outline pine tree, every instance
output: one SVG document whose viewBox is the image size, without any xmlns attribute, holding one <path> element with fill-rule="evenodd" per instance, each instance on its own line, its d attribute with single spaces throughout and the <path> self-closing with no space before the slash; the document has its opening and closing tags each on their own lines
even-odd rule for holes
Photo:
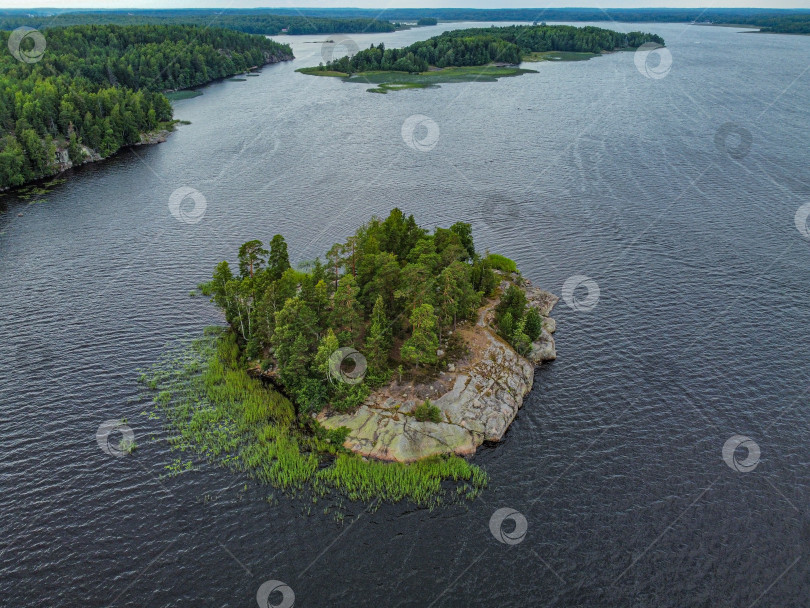
<svg viewBox="0 0 810 608">
<path fill-rule="evenodd" d="M 240 247 L 238 255 L 240 272 L 243 277 L 251 277 L 263 267 L 268 251 L 263 248 L 263 243 L 258 240 L 252 240 L 245 243 Z"/>
<path fill-rule="evenodd" d="M 530 340 L 533 342 L 538 339 L 542 332 L 543 323 L 542 318 L 534 307 L 529 307 L 526 316 L 525 331 Z"/>
<path fill-rule="evenodd" d="M 414 310 L 410 319 L 413 329 L 412 335 L 403 343 L 400 353 L 402 359 L 415 365 L 426 364 L 435 364 L 437 360 L 438 338 L 436 327 L 436 319 L 433 306 L 429 304 L 423 304 Z"/>
<path fill-rule="evenodd" d="M 358 293 L 357 283 L 353 275 L 347 274 L 339 279 L 338 287 L 333 300 L 333 309 L 331 317 L 331 327 L 350 333 L 353 342 L 358 338 L 363 319 L 362 310 L 357 299 Z"/>
<path fill-rule="evenodd" d="M 268 267 L 268 271 L 272 280 L 276 280 L 280 278 L 285 271 L 290 268 L 290 264 L 286 242 L 282 236 L 278 234 L 273 236 L 270 245 L 270 251 L 267 261 Z"/>
<path fill-rule="evenodd" d="M 330 327 L 324 336 L 320 340 L 314 361 L 314 368 L 326 378 L 329 373 L 329 358 L 333 353 L 339 349 L 339 341 Z"/>
<path fill-rule="evenodd" d="M 365 345 L 365 355 L 373 371 L 384 371 L 387 367 L 388 356 L 391 346 L 391 339 L 390 324 L 386 314 L 385 307 L 382 296 L 378 296 L 373 308 L 371 319 L 371 323 Z"/>
</svg>

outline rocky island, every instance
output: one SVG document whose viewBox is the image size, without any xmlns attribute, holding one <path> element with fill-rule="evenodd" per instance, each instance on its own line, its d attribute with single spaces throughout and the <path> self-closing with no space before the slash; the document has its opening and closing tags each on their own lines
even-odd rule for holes
<svg viewBox="0 0 810 608">
<path fill-rule="evenodd" d="M 239 248 L 237 269 L 225 261 L 217 265 L 211 281 L 199 287 L 223 312 L 228 328 L 218 328 L 143 376 L 143 381 L 158 392 L 154 403 L 166 418 L 177 446 L 193 449 L 285 490 L 307 487 L 317 495 L 335 490 L 353 499 L 411 500 L 420 504 L 435 504 L 447 489 L 446 480 L 461 486 L 453 496 L 473 498 L 487 483 L 486 472 L 467 460 L 484 441 L 500 441 L 533 385 L 535 364 L 555 358 L 554 322 L 549 315 L 558 298 L 522 278 L 514 262 L 501 255 L 475 250 L 471 225 L 460 221 L 447 228 L 426 229 L 395 208 L 386 219 L 373 217 L 344 242 L 333 245 L 323 257 L 291 267 L 284 236 L 274 235 L 266 247 L 260 239 L 246 242 Z"/>
</svg>

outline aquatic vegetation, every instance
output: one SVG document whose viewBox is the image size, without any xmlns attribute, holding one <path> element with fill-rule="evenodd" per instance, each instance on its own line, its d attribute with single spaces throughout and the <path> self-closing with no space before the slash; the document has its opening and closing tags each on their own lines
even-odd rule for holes
<svg viewBox="0 0 810 608">
<path fill-rule="evenodd" d="M 352 74 L 342 72 L 321 70 L 319 67 L 301 68 L 296 71 L 310 75 L 340 77 L 346 82 L 353 83 L 373 84 L 378 86 L 366 90 L 370 92 L 384 94 L 390 91 L 424 88 L 433 88 L 442 84 L 472 82 L 495 82 L 500 78 L 517 76 L 528 73 L 536 73 L 532 70 L 509 66 L 484 65 L 478 66 L 447 67 L 443 69 L 412 73 L 397 71 L 368 71 Z"/>
<path fill-rule="evenodd" d="M 213 462 L 247 473 L 262 482 L 289 493 L 308 490 L 314 498 L 334 494 L 361 501 L 376 499 L 391 501 L 409 500 L 419 505 L 431 507 L 461 498 L 472 499 L 487 485 L 485 471 L 457 456 L 434 458 L 411 464 L 368 461 L 345 450 L 341 444 L 346 435 L 339 429 L 328 431 L 306 416 L 299 416 L 290 400 L 247 373 L 234 332 L 220 328 L 209 328 L 203 337 L 172 350 L 141 376 L 141 381 L 156 392 L 153 399 L 154 407 L 161 412 L 171 433 L 170 443 L 178 450 L 190 450 Z M 175 474 L 187 469 L 178 460 L 166 469 Z M 455 483 L 455 492 L 449 492 L 445 482 Z"/>
</svg>

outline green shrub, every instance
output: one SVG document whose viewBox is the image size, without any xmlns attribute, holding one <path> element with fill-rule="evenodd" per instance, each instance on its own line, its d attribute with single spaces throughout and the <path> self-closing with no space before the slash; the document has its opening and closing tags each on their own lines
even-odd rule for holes
<svg viewBox="0 0 810 608">
<path fill-rule="evenodd" d="M 533 342 L 537 340 L 541 334 L 543 323 L 542 318 L 534 307 L 529 307 L 525 319 L 525 332 L 529 339 Z"/>
<path fill-rule="evenodd" d="M 505 272 L 513 273 L 517 272 L 517 267 L 514 261 L 504 256 L 497 254 L 488 254 L 486 258 L 485 258 L 491 268 Z"/>
<path fill-rule="evenodd" d="M 421 422 L 430 421 L 436 423 L 442 422 L 442 413 L 441 409 L 431 403 L 429 399 L 424 402 L 415 408 L 413 414 L 416 419 Z"/>
<path fill-rule="evenodd" d="M 330 443 L 338 447 L 342 446 L 347 437 L 351 431 L 348 427 L 342 426 L 335 429 L 331 429 L 327 430 L 326 436 L 326 440 Z"/>
</svg>

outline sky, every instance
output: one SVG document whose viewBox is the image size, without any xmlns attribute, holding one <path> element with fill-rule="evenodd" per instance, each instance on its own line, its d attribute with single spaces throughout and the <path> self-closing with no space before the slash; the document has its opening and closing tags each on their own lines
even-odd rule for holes
<svg viewBox="0 0 810 608">
<path fill-rule="evenodd" d="M 37 7 L 58 8 L 206 8 L 309 7 L 398 8 L 527 8 L 564 7 L 568 6 L 609 8 L 694 7 L 728 8 L 733 7 L 778 8 L 810 8 L 810 0 L 509 0 L 503 1 L 481 0 L 255 0 L 29 0 L 1 0 L 2 8 L 33 8 Z"/>
</svg>

